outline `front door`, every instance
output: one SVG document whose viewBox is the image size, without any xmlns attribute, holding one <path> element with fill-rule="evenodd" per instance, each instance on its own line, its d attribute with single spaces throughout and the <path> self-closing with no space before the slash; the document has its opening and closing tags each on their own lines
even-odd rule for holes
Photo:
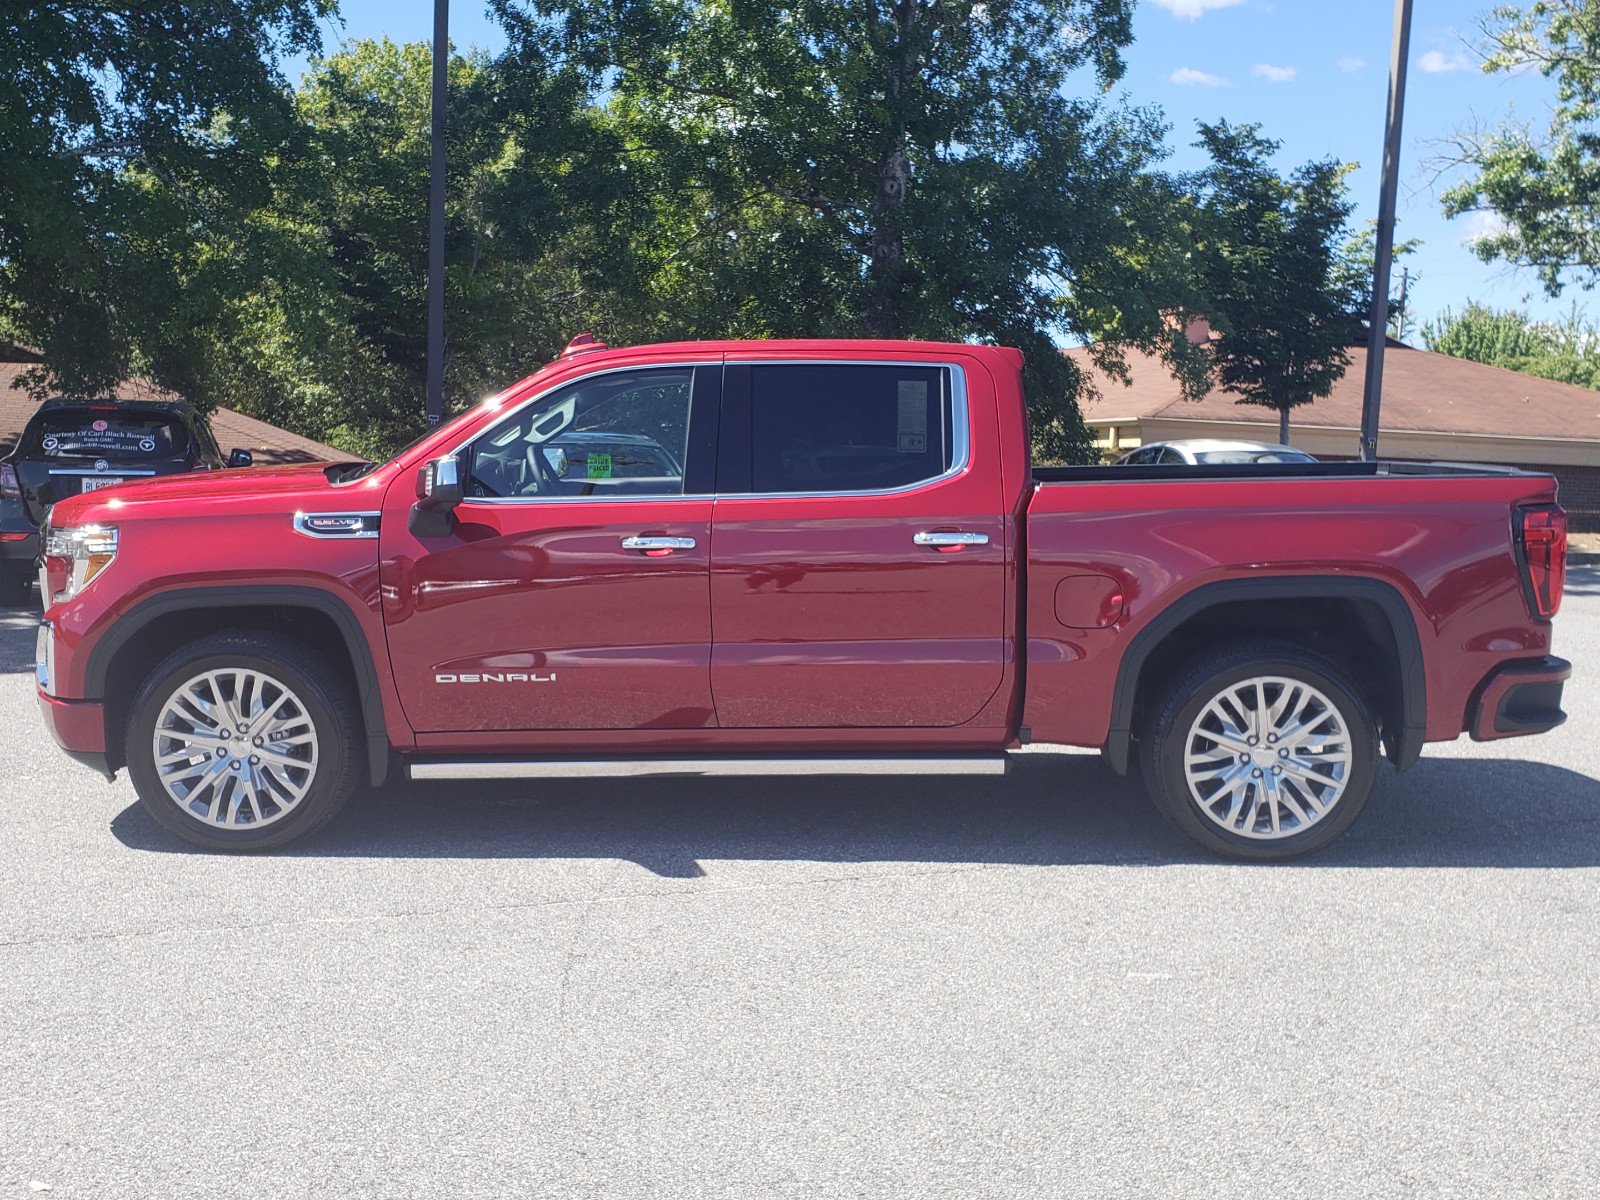
<svg viewBox="0 0 1600 1200">
<path fill-rule="evenodd" d="M 727 369 L 712 555 L 713 691 L 720 726 L 727 728 L 925 728 L 957 725 L 973 719 L 997 692 L 1005 669 L 1006 544 L 999 472 L 971 470 L 968 448 L 972 441 L 965 375 L 957 366 L 935 363 L 730 364 Z"/>
<path fill-rule="evenodd" d="M 721 366 L 681 366 L 601 371 L 523 403 L 457 453 L 467 494 L 446 537 L 417 536 L 407 526 L 408 480 L 395 484 L 381 528 L 383 586 L 391 661 L 406 715 L 417 732 L 676 729 L 715 725 L 709 686 L 710 629 L 708 588 L 711 466 Z"/>
</svg>

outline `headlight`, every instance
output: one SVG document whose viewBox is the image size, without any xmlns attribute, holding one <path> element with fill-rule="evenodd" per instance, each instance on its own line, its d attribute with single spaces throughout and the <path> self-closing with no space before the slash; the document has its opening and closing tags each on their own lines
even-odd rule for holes
<svg viewBox="0 0 1600 1200">
<path fill-rule="evenodd" d="M 47 527 L 44 538 L 43 563 L 41 574 L 41 588 L 45 607 L 78 594 L 112 562 L 117 552 L 118 532 L 115 526 L 90 525 L 56 529 Z"/>
</svg>

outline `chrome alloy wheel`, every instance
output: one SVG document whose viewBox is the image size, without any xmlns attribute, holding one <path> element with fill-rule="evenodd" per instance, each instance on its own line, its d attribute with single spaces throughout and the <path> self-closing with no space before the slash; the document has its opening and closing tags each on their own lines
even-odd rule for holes
<svg viewBox="0 0 1600 1200">
<path fill-rule="evenodd" d="M 303 800 L 316 774 L 319 739 L 302 699 L 280 681 L 258 670 L 228 668 L 203 672 L 176 688 L 158 713 L 153 736 L 154 766 L 160 782 L 170 798 L 192 817 L 221 828 L 257 828 L 282 820 Z"/>
<path fill-rule="evenodd" d="M 1260 676 L 1229 685 L 1203 708 L 1191 726 L 1185 745 L 1184 771 L 1189 791 L 1203 813 L 1215 824 L 1233 834 L 1261 840 L 1288 838 L 1313 827 L 1333 810 L 1349 783 L 1353 759 L 1350 733 L 1341 713 L 1324 693 L 1300 680 L 1277 676 Z"/>
</svg>

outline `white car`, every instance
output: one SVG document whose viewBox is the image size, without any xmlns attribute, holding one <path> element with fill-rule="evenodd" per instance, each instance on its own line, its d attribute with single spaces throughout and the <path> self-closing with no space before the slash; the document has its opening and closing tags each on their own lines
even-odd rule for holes
<svg viewBox="0 0 1600 1200">
<path fill-rule="evenodd" d="M 1144 445 L 1118 459 L 1114 465 L 1216 465 L 1254 463 L 1308 463 L 1317 461 L 1312 455 L 1285 445 L 1243 441 L 1200 439 L 1186 439 Z"/>
</svg>

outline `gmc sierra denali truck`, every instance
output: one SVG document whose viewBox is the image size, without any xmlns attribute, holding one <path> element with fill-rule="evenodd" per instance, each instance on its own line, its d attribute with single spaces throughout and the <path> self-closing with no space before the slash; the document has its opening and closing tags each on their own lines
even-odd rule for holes
<svg viewBox="0 0 1600 1200">
<path fill-rule="evenodd" d="M 179 837 L 218 851 L 278 847 L 323 825 L 355 789 L 401 771 L 416 779 L 494 779 L 575 775 L 1001 773 L 1010 750 L 1029 740 L 1099 748 L 1113 771 L 1140 770 L 1158 810 L 1206 848 L 1246 858 L 1282 858 L 1323 847 L 1357 818 L 1383 759 L 1404 771 L 1428 741 L 1532 735 L 1558 725 L 1568 664 L 1549 654 L 1565 570 L 1566 524 L 1551 477 L 1514 470 L 1398 463 L 1032 468 L 1016 349 L 889 341 L 722 342 L 609 349 L 584 336 L 538 373 L 435 430 L 391 460 L 168 477 L 72 496 L 53 506 L 45 536 L 37 693 L 46 724 L 67 753 L 111 776 L 125 766 L 151 817 Z"/>
</svg>

